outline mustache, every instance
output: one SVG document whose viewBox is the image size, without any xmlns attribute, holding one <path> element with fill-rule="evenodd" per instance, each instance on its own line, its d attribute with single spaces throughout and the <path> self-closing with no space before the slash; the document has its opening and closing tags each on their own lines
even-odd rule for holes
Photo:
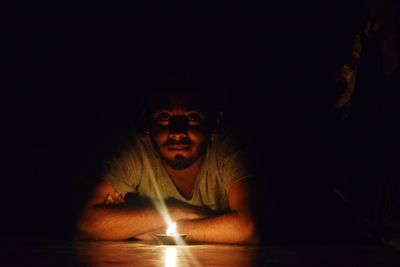
<svg viewBox="0 0 400 267">
<path fill-rule="evenodd" d="M 192 145 L 193 143 L 189 138 L 185 138 L 180 140 L 168 139 L 166 140 L 163 145 L 165 146 L 178 145 Z"/>
</svg>

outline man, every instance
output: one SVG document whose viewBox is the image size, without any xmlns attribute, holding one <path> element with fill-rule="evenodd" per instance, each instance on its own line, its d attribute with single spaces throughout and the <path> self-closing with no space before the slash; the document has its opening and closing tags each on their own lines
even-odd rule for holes
<svg viewBox="0 0 400 267">
<path fill-rule="evenodd" d="M 249 173 L 239 150 L 235 148 L 230 138 L 216 132 L 222 116 L 207 99 L 207 94 L 190 91 L 184 87 L 182 91 L 176 88 L 165 88 L 154 95 L 147 105 L 144 114 L 147 124 L 145 134 L 137 135 L 132 145 L 121 153 L 120 157 L 112 161 L 102 181 L 96 186 L 77 223 L 78 230 L 83 238 L 99 240 L 123 240 L 133 238 L 144 240 L 155 239 L 155 233 L 164 233 L 169 220 L 177 223 L 177 233 L 185 233 L 188 241 L 230 243 L 257 243 L 256 225 L 250 209 Z M 146 200 L 151 200 L 152 205 L 146 205 Z"/>
</svg>

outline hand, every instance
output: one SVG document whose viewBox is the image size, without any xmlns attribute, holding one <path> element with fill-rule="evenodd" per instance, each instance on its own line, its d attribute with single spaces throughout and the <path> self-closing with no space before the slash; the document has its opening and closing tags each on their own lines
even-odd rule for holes
<svg viewBox="0 0 400 267">
<path fill-rule="evenodd" d="M 157 239 L 154 232 L 149 232 L 142 234 L 135 237 L 136 239 L 144 241 L 153 241 Z"/>
<path fill-rule="evenodd" d="M 105 204 L 120 204 L 124 203 L 124 199 L 121 194 L 120 194 L 116 191 L 114 191 L 114 194 L 107 194 L 106 199 L 104 201 Z"/>
<path fill-rule="evenodd" d="M 171 213 L 171 216 L 174 221 L 185 220 L 195 220 L 210 217 L 209 213 L 199 209 L 184 207 L 186 208 L 178 207 L 172 207 L 174 208 L 169 208 Z"/>
</svg>

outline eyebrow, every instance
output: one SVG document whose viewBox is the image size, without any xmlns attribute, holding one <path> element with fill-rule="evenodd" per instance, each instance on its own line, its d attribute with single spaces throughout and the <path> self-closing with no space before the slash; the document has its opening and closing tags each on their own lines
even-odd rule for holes
<svg viewBox="0 0 400 267">
<path fill-rule="evenodd" d="M 160 106 L 162 107 L 155 107 L 152 109 L 153 111 L 154 112 L 166 110 L 164 111 L 171 111 L 171 109 L 170 108 L 165 106 Z"/>
<path fill-rule="evenodd" d="M 186 107 L 182 109 L 186 110 L 188 112 L 199 112 L 206 113 L 206 110 L 204 109 L 202 109 L 198 107 L 190 107 L 186 108 Z M 162 106 L 157 108 L 156 109 L 155 107 L 154 112 L 163 111 L 163 110 L 166 111 L 172 112 L 175 108 L 175 107 Z"/>
</svg>

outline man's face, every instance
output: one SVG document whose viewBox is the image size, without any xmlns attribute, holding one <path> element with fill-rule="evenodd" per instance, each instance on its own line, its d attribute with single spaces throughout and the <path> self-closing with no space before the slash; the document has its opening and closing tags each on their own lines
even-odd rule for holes
<svg viewBox="0 0 400 267">
<path fill-rule="evenodd" d="M 205 151 L 206 146 L 210 138 L 211 133 L 210 120 L 209 114 L 202 109 L 201 104 L 197 102 L 195 96 L 162 96 L 156 102 L 150 113 L 151 119 L 150 133 L 153 144 L 163 160 L 170 166 L 175 169 L 181 170 L 188 167 L 197 160 L 201 158 Z"/>
</svg>

